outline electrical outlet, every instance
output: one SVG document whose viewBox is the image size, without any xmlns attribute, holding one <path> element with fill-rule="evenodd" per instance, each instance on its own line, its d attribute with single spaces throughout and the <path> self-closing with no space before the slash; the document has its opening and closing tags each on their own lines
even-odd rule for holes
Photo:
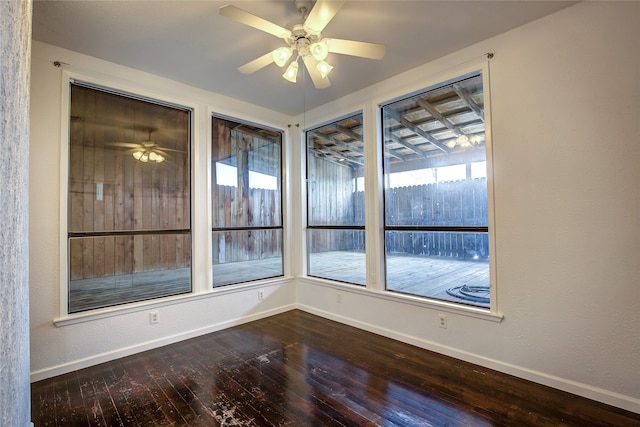
<svg viewBox="0 0 640 427">
<path fill-rule="evenodd" d="M 262 300 L 264 299 L 264 295 L 263 290 L 258 290 L 258 300 Z"/>
<path fill-rule="evenodd" d="M 155 311 L 149 313 L 149 320 L 150 324 L 158 324 L 160 320 L 159 317 L 159 312 Z"/>
<path fill-rule="evenodd" d="M 442 328 L 447 328 L 447 316 L 444 314 L 439 314 L 439 327 Z"/>
<path fill-rule="evenodd" d="M 336 299 L 337 303 L 342 303 L 342 295 L 341 293 L 337 293 L 336 295 Z"/>
</svg>

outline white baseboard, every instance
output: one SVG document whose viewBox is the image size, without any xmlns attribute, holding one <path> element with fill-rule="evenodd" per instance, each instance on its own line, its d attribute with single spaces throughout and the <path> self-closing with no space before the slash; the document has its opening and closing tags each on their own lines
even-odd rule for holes
<svg viewBox="0 0 640 427">
<path fill-rule="evenodd" d="M 390 338 L 461 360 L 544 385 L 633 412 L 640 413 L 640 400 L 632 397 L 544 373 L 464 351 L 412 336 L 371 324 L 363 322 L 334 313 L 328 312 L 303 304 L 298 304 L 297 309 L 370 332 Z"/>
<path fill-rule="evenodd" d="M 294 304 L 289 304 L 283 306 L 242 317 L 231 319 L 204 327 L 150 341 L 119 349 L 72 361 L 62 364 L 31 372 L 30 377 L 31 382 L 34 382 L 60 375 L 106 362 L 181 341 L 221 330 L 292 310 L 298 307 Z"/>
<path fill-rule="evenodd" d="M 640 400 L 635 398 L 544 373 L 464 351 L 374 325 L 362 322 L 348 317 L 325 311 L 303 304 L 289 304 L 283 306 L 250 315 L 228 320 L 204 327 L 159 339 L 69 362 L 37 371 L 31 372 L 31 382 L 38 381 L 95 365 L 148 350 L 221 330 L 295 309 L 297 309 L 367 331 L 465 361 L 574 394 L 640 414 Z"/>
</svg>

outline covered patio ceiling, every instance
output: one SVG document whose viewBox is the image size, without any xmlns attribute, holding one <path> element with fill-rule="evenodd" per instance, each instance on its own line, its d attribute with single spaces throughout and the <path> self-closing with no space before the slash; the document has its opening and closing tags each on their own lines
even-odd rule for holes
<svg viewBox="0 0 640 427">
<path fill-rule="evenodd" d="M 455 159 L 457 153 L 467 153 L 472 149 L 484 157 L 485 137 L 485 128 L 482 75 L 474 75 L 462 81 L 447 85 L 386 105 L 382 119 L 384 126 L 384 157 L 389 165 L 432 159 L 448 155 L 449 159 Z M 309 137 L 315 153 L 326 160 L 357 169 L 364 165 L 364 147 L 362 129 L 362 115 L 356 115 L 310 130 Z"/>
</svg>

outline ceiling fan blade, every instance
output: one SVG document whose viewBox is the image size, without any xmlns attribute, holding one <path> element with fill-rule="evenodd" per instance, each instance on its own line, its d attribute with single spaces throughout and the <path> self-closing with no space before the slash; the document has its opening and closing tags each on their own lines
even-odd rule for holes
<svg viewBox="0 0 640 427">
<path fill-rule="evenodd" d="M 157 148 L 153 150 L 158 154 L 162 155 L 165 159 L 171 157 L 170 155 L 166 153 L 164 149 L 157 149 Z"/>
<path fill-rule="evenodd" d="M 259 17 L 252 14 L 244 10 L 231 5 L 224 5 L 219 10 L 220 15 L 236 20 L 236 21 L 273 35 L 279 38 L 286 38 L 291 36 L 291 32 L 285 28 Z"/>
<path fill-rule="evenodd" d="M 328 39 L 324 39 L 328 47 L 329 52 L 373 59 L 382 59 L 386 53 L 386 45 L 349 40 L 339 39 Z"/>
<path fill-rule="evenodd" d="M 181 150 L 173 149 L 162 147 L 157 146 L 153 149 L 157 151 L 169 152 L 173 152 L 184 153 L 185 151 L 186 150 Z"/>
<path fill-rule="evenodd" d="M 141 147 L 140 144 L 131 143 L 123 142 L 106 142 L 105 145 L 113 146 L 117 147 L 132 148 L 139 148 Z"/>
<path fill-rule="evenodd" d="M 268 53 L 242 66 L 238 68 L 238 71 L 244 74 L 251 74 L 261 69 L 274 62 L 272 52 L 268 52 Z"/>
<path fill-rule="evenodd" d="M 317 34 L 321 32 L 331 20 L 344 3 L 343 1 L 317 0 L 309 14 L 303 26 L 306 31 L 313 34 Z"/>
<path fill-rule="evenodd" d="M 322 78 L 320 71 L 316 68 L 317 62 L 311 55 L 307 55 L 303 57 L 306 68 L 316 88 L 319 89 L 330 87 L 331 83 L 328 77 Z"/>
</svg>

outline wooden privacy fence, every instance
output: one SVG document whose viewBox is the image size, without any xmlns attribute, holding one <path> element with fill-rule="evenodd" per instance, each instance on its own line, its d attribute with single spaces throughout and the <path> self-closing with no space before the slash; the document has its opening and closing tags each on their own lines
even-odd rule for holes
<svg viewBox="0 0 640 427">
<path fill-rule="evenodd" d="M 280 201 L 279 192 L 275 190 L 252 188 L 248 190 L 248 198 L 238 194 L 242 189 L 230 186 L 216 186 L 213 196 L 212 204 L 213 210 L 213 223 L 216 228 L 235 227 L 275 227 L 266 229 L 261 228 L 250 230 L 217 230 L 213 232 L 213 264 L 229 262 L 263 259 L 282 256 L 282 230 L 278 228 L 281 223 Z"/>
<path fill-rule="evenodd" d="M 486 178 L 393 188 L 385 191 L 385 213 L 387 226 L 407 226 L 413 228 L 423 226 L 487 226 L 487 187 Z M 488 233 L 471 233 L 410 230 L 412 231 L 387 231 L 385 238 L 387 253 L 428 256 L 440 256 L 461 259 L 486 259 L 488 255 Z M 308 232 L 310 248 L 312 252 L 347 250 L 365 251 L 364 230 L 326 229 L 313 229 Z M 364 224 L 364 192 L 351 193 L 351 204 L 333 203 L 333 206 L 350 206 L 342 211 L 334 211 L 329 215 L 336 222 L 332 225 L 353 224 Z"/>
<path fill-rule="evenodd" d="M 486 226 L 487 222 L 487 188 L 486 179 L 478 179 L 438 183 L 388 189 L 385 194 L 385 211 L 387 225 L 392 226 Z"/>
<path fill-rule="evenodd" d="M 69 239 L 69 276 L 70 280 L 88 279 L 151 271 L 183 268 L 191 266 L 191 234 L 181 234 L 172 234 L 124 235 L 99 237 L 82 237 Z"/>
<path fill-rule="evenodd" d="M 429 226 L 487 226 L 487 187 L 486 178 L 471 180 L 455 181 L 389 189 L 385 194 L 386 221 L 388 226 L 408 226 L 412 227 Z M 486 259 L 488 255 L 488 233 L 471 233 L 439 231 L 387 231 L 385 238 L 387 253 L 399 253 L 411 255 L 450 257 L 460 259 Z"/>
<path fill-rule="evenodd" d="M 72 146 L 71 150 L 74 161 L 70 164 L 68 229 L 69 235 L 69 279 L 76 280 L 166 269 L 189 267 L 191 259 L 191 235 L 180 230 L 190 229 L 190 209 L 188 175 L 168 162 L 160 164 L 141 164 L 132 158 L 107 149 L 82 146 Z M 84 232 L 95 236 L 81 237 Z M 97 189 L 98 185 L 102 189 L 100 195 Z M 73 157 L 76 151 L 81 152 Z"/>
<path fill-rule="evenodd" d="M 309 229 L 307 233 L 308 246 L 311 253 L 316 253 L 330 251 L 365 251 L 365 231 L 358 229 Z"/>
<path fill-rule="evenodd" d="M 238 197 L 238 187 L 217 186 L 212 203 L 214 222 L 218 228 L 239 226 L 248 227 L 275 227 L 266 229 L 213 231 L 213 264 L 280 257 L 282 253 L 282 230 L 278 228 L 281 218 L 279 193 L 274 190 L 250 189 L 247 197 Z M 190 266 L 191 240 L 190 235 L 154 235 L 114 236 L 70 239 L 71 280 Z M 389 189 L 385 194 L 387 223 L 391 226 L 456 226 L 460 225 L 487 226 L 486 179 L 469 180 Z M 413 231 L 388 231 L 385 237 L 387 253 L 450 257 L 458 259 L 486 259 L 488 255 L 488 233 Z M 314 229 L 307 232 L 311 252 L 350 250 L 365 251 L 365 232 L 360 229 Z M 350 193 L 350 203 L 331 203 L 336 209 L 330 214 L 340 225 L 353 223 L 356 216 L 364 224 L 364 191 Z M 237 222 L 241 216 L 242 224 Z"/>
</svg>

